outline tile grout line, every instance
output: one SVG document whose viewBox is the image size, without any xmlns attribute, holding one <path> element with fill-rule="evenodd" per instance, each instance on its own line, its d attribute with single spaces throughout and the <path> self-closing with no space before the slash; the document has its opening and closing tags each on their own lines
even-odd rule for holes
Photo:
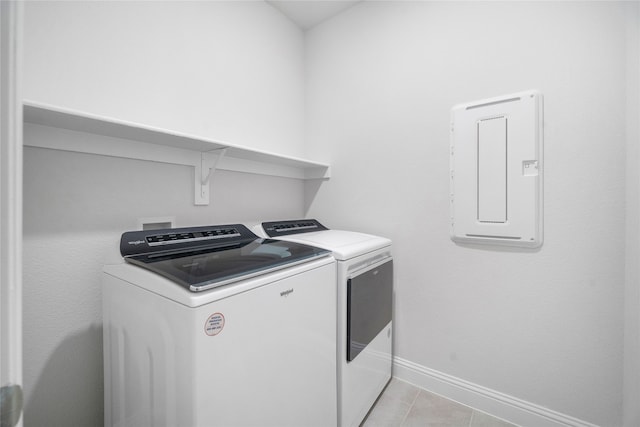
<svg viewBox="0 0 640 427">
<path fill-rule="evenodd" d="M 402 426 L 406 420 L 412 409 L 418 397 L 421 392 L 421 389 L 417 387 L 415 387 L 417 390 L 417 392 L 412 402 L 409 406 L 406 412 L 399 425 L 399 427 L 403 427 Z"/>
<path fill-rule="evenodd" d="M 476 410 L 472 408 L 471 408 L 472 410 L 470 420 L 468 426 L 469 427 L 471 427 L 472 426 L 474 417 L 476 413 Z"/>
</svg>

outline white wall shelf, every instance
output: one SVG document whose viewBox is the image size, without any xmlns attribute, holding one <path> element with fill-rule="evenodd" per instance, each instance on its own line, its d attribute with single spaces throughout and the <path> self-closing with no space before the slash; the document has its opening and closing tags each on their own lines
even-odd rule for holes
<svg viewBox="0 0 640 427">
<path fill-rule="evenodd" d="M 25 145 L 43 148 L 141 160 L 192 166 L 195 170 L 195 205 L 209 205 L 209 185 L 212 174 L 217 169 L 308 180 L 330 178 L 330 169 L 329 165 L 294 157 L 279 155 L 167 130 L 66 109 L 30 101 L 24 101 Z M 99 136 L 92 139 L 63 136 L 58 132 L 50 133 L 45 137 L 46 128 L 55 128 L 68 131 L 89 133 Z M 44 137 L 30 137 L 39 134 Z"/>
</svg>

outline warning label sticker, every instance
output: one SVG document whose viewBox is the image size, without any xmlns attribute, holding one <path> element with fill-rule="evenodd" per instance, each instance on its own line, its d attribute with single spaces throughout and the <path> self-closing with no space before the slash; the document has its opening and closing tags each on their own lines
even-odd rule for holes
<svg viewBox="0 0 640 427">
<path fill-rule="evenodd" d="M 215 313 L 210 315 L 206 321 L 204 327 L 205 333 L 210 336 L 214 336 L 218 334 L 223 330 L 225 323 L 225 319 L 223 313 Z"/>
</svg>

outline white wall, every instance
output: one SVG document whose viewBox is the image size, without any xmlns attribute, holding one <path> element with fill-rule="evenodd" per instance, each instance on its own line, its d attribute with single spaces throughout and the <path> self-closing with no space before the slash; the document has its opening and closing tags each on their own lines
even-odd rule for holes
<svg viewBox="0 0 640 427">
<path fill-rule="evenodd" d="M 303 58 L 303 33 L 274 9 L 262 2 L 28 2 L 25 6 L 25 95 L 27 99 L 246 145 L 290 155 L 302 154 Z M 303 182 L 296 180 L 222 171 L 214 174 L 210 207 L 193 206 L 193 171 L 187 167 L 25 147 L 24 157 L 24 350 L 25 426 L 101 426 L 103 419 L 101 265 L 118 258 L 119 234 L 137 227 L 138 217 L 176 216 L 177 226 L 221 224 L 303 216 Z M 91 139 L 93 135 L 28 125 L 24 132 L 27 143 L 43 138 Z"/>
<path fill-rule="evenodd" d="M 300 59 L 304 48 L 302 32 L 275 9 L 262 1 L 215 1 L 211 2 L 145 1 L 33 2 L 29 1 L 25 12 L 25 58 L 24 95 L 25 99 L 192 134 L 230 143 L 292 155 L 302 155 L 303 117 L 303 64 Z"/>
<path fill-rule="evenodd" d="M 637 84 L 637 74 L 627 83 L 626 15 L 638 11 L 635 3 L 585 2 L 363 2 L 307 34 L 308 93 L 308 132 L 310 153 L 332 164 L 332 178 L 328 183 L 307 185 L 306 205 L 308 216 L 322 219 L 331 227 L 360 230 L 393 238 L 396 258 L 395 349 L 397 356 L 421 366 L 563 414 L 603 426 L 622 424 L 624 298 L 625 286 L 625 137 L 626 91 L 629 84 Z M 545 234 L 542 249 L 531 251 L 454 244 L 449 238 L 449 180 L 448 176 L 449 110 L 455 104 L 528 89 L 540 89 L 545 98 Z"/>
</svg>

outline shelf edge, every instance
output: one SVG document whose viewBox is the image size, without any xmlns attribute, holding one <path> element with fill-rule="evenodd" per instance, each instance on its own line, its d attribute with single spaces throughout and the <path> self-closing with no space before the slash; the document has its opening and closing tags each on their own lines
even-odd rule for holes
<svg viewBox="0 0 640 427">
<path fill-rule="evenodd" d="M 239 159 L 246 162 L 240 171 L 262 174 L 271 167 L 258 167 L 254 172 L 246 165 L 262 163 L 280 168 L 293 168 L 302 170 L 299 176 L 303 179 L 328 179 L 330 175 L 330 165 L 296 157 L 272 153 L 260 150 L 256 150 L 173 131 L 121 120 L 49 105 L 28 100 L 23 100 L 24 121 L 27 123 L 101 135 L 104 136 L 147 143 L 152 145 L 165 146 L 194 151 L 205 152 L 227 148 L 227 157 Z M 272 172 L 266 175 L 279 175 Z M 288 173 L 283 176 L 293 177 Z"/>
</svg>

